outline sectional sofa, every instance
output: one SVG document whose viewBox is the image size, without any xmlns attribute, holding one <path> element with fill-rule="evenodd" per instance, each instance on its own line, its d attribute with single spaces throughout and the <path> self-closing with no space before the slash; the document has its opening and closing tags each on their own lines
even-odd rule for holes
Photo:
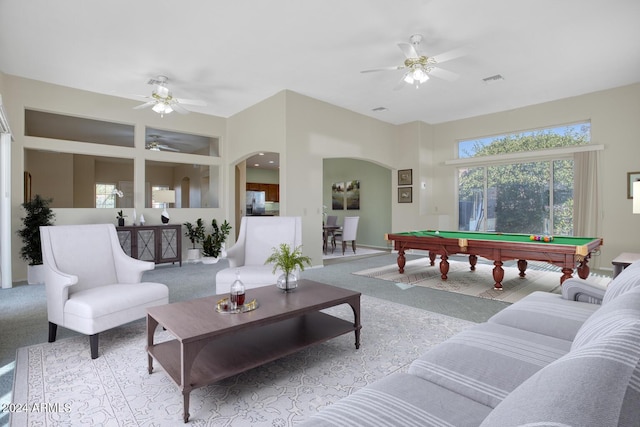
<svg viewBox="0 0 640 427">
<path fill-rule="evenodd" d="M 407 372 L 392 374 L 321 410 L 304 423 L 304 427 L 337 426 L 478 426 L 488 427 L 529 426 L 640 426 L 640 285 L 640 262 L 636 262 L 611 281 L 606 289 L 579 279 L 570 279 L 564 282 L 562 295 L 538 292 L 530 295 L 493 316 L 488 322 L 474 325 L 428 351 L 410 365 Z"/>
</svg>

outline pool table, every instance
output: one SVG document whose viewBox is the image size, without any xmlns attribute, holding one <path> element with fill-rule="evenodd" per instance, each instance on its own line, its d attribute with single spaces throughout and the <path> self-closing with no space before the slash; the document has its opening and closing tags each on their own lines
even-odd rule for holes
<svg viewBox="0 0 640 427">
<path fill-rule="evenodd" d="M 480 232 L 424 230 L 386 234 L 384 239 L 394 242 L 394 249 L 398 251 L 397 262 L 400 274 L 404 272 L 406 250 L 412 249 L 427 250 L 433 267 L 437 254 L 441 256 L 440 269 L 442 279 L 446 280 L 449 269 L 448 256 L 454 254 L 468 254 L 471 271 L 475 270 L 478 256 L 494 261 L 493 277 L 495 289 L 501 290 L 504 276 L 503 261 L 517 260 L 520 277 L 524 278 L 528 260 L 533 261 L 544 261 L 562 268 L 561 283 L 572 276 L 575 267 L 579 277 L 585 279 L 589 274 L 588 260 L 593 252 L 598 251 L 604 240 L 600 238 L 559 236 L 548 242 L 531 240 L 530 235 L 520 234 Z"/>
</svg>

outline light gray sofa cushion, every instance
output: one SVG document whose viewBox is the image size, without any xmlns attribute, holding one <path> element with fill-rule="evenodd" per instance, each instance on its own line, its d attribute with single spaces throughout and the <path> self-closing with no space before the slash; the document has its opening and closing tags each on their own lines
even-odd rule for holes
<svg viewBox="0 0 640 427">
<path fill-rule="evenodd" d="M 612 333 L 628 324 L 633 323 L 640 320 L 640 287 L 635 287 L 605 304 L 589 318 L 579 330 L 572 344 L 572 349 L 579 348 L 598 338 Z"/>
<path fill-rule="evenodd" d="M 611 334 L 595 340 L 570 353 L 536 373 L 515 390 L 500 404 L 491 413 L 482 423 L 480 427 L 540 426 L 590 426 L 607 427 L 640 425 L 640 322 L 628 325 Z"/>
<path fill-rule="evenodd" d="M 490 407 L 495 407 L 512 391 L 533 374 L 566 354 L 570 348 L 572 342 L 493 323 L 484 323 L 465 330 L 436 346 L 411 363 L 408 372 L 432 382 Z"/>
<path fill-rule="evenodd" d="M 478 426 L 490 412 L 491 408 L 417 377 L 403 373 L 395 373 L 382 379 L 325 408 L 322 408 L 301 425 L 305 427 L 329 427 L 399 426 L 408 427 L 439 426 Z"/>
<path fill-rule="evenodd" d="M 636 261 L 623 270 L 620 274 L 609 283 L 603 299 L 602 304 L 606 304 L 622 294 L 640 285 L 640 261 Z"/>
<path fill-rule="evenodd" d="M 583 324 L 595 311 L 599 309 L 600 305 L 583 302 L 571 301 L 564 299 L 559 295 L 546 292 L 534 292 L 510 306 L 502 310 L 490 318 L 489 322 L 521 329 L 566 340 L 572 341 Z"/>
</svg>

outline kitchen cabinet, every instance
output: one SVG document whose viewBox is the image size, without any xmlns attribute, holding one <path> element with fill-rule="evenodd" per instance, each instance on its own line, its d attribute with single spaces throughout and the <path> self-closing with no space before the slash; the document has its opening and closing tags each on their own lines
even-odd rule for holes
<svg viewBox="0 0 640 427">
<path fill-rule="evenodd" d="M 254 183 L 246 183 L 246 191 L 265 191 L 265 200 L 269 202 L 279 202 L 279 184 Z"/>
</svg>

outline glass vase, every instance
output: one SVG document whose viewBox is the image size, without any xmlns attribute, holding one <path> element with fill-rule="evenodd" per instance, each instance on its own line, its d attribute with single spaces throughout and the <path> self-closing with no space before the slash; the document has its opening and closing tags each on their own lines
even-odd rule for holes
<svg viewBox="0 0 640 427">
<path fill-rule="evenodd" d="M 297 288 L 298 284 L 298 278 L 296 272 L 290 272 L 288 275 L 284 273 L 279 276 L 277 280 L 277 287 L 281 289 L 285 292 L 291 292 Z"/>
</svg>

